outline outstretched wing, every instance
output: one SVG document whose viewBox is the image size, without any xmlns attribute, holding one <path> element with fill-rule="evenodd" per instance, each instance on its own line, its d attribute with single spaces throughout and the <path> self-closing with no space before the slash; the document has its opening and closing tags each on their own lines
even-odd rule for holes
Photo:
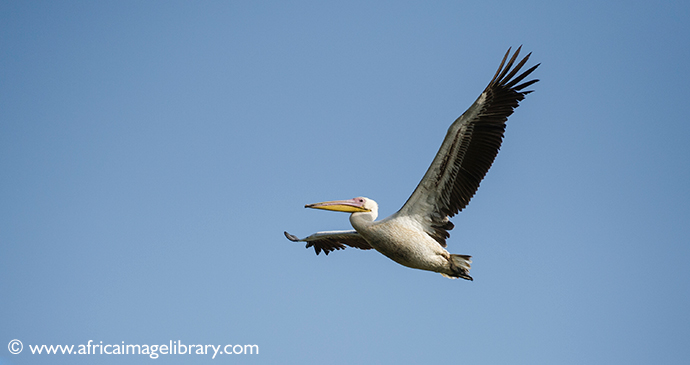
<svg viewBox="0 0 690 365">
<path fill-rule="evenodd" d="M 344 249 L 348 246 L 365 250 L 372 249 L 372 248 L 366 240 L 354 230 L 350 230 L 348 231 L 338 231 L 318 232 L 307 237 L 300 239 L 297 237 L 286 232 L 284 232 L 285 236 L 291 241 L 296 242 L 307 242 L 306 248 L 313 247 L 317 255 L 322 251 L 327 255 L 332 251 Z"/>
<path fill-rule="evenodd" d="M 506 64 L 511 49 L 505 55 L 494 77 L 472 106 L 459 117 L 449 128 L 446 136 L 430 167 L 413 193 L 396 215 L 414 216 L 424 225 L 426 232 L 444 247 L 446 247 L 445 239 L 449 237 L 448 231 L 454 227 L 449 219 L 467 206 L 493 162 L 501 145 L 507 119 L 529 91 L 521 91 L 539 80 L 535 79 L 518 84 L 535 70 L 539 64 L 516 76 L 529 58 L 529 54 L 513 67 L 520 50 L 520 46 Z"/>
</svg>

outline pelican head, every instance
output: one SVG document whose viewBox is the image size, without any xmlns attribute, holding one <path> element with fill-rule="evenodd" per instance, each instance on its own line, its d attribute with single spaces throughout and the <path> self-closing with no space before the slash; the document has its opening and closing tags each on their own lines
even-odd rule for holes
<svg viewBox="0 0 690 365">
<path fill-rule="evenodd" d="M 374 200 L 363 197 L 356 197 L 355 199 L 331 201 L 305 205 L 305 208 L 310 208 L 345 212 L 354 213 L 369 212 L 377 214 L 378 206 Z"/>
</svg>

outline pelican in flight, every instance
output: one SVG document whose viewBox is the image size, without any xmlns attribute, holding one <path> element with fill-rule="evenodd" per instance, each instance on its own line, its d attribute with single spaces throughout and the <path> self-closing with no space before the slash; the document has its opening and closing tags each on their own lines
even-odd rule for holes
<svg viewBox="0 0 690 365">
<path fill-rule="evenodd" d="M 348 246 L 365 250 L 374 249 L 396 262 L 407 267 L 437 272 L 446 277 L 473 280 L 469 274 L 471 259 L 469 255 L 450 254 L 446 249 L 446 240 L 454 226 L 448 219 L 466 207 L 495 159 L 501 144 L 507 119 L 529 91 L 522 90 L 540 80 L 522 81 L 540 65 L 538 64 L 519 74 L 531 53 L 515 64 L 521 47 L 508 59 L 510 48 L 506 53 L 494 77 L 470 108 L 452 123 L 436 156 L 419 184 L 407 201 L 398 212 L 380 221 L 375 221 L 378 214 L 378 205 L 374 200 L 364 197 L 310 204 L 304 207 L 352 213 L 349 219 L 354 230 L 319 232 L 301 239 L 284 231 L 285 236 L 291 241 L 307 243 L 305 248 L 314 247 L 317 256 L 322 250 L 327 256 L 330 251 L 343 249 Z"/>
</svg>

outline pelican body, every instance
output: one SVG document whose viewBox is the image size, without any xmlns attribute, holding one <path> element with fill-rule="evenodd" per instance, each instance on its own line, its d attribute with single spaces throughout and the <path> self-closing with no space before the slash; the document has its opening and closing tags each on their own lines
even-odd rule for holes
<svg viewBox="0 0 690 365">
<path fill-rule="evenodd" d="M 529 91 L 521 91 L 539 79 L 519 83 L 537 68 L 538 64 L 518 75 L 517 74 L 529 58 L 529 54 L 513 67 L 519 53 L 519 47 L 506 64 L 511 49 L 506 53 L 494 77 L 472 106 L 451 125 L 434 160 L 414 192 L 399 211 L 383 220 L 377 221 L 378 205 L 374 200 L 363 197 L 311 204 L 304 207 L 350 213 L 350 223 L 355 230 L 319 232 L 302 239 L 285 232 L 288 240 L 307 242 L 306 247 L 314 247 L 317 256 L 322 250 L 327 256 L 330 251 L 343 249 L 348 246 L 366 250 L 374 249 L 397 263 L 412 268 L 437 272 L 447 277 L 473 280 L 469 273 L 472 256 L 451 254 L 446 249 L 446 240 L 454 226 L 449 219 L 467 206 L 493 162 L 501 144 L 507 119 Z"/>
</svg>

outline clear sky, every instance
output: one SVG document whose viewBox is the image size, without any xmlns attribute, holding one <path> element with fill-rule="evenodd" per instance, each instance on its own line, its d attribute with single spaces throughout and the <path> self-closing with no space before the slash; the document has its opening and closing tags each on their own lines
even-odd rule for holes
<svg viewBox="0 0 690 365">
<path fill-rule="evenodd" d="M 687 2 L 614 1 L 346 2 L 3 1 L 0 5 L 0 364 L 302 363 L 635 364 L 687 364 L 690 360 L 690 125 L 689 121 L 690 7 Z M 506 49 L 521 45 L 540 66 L 534 75 L 541 80 L 510 119 L 501 151 L 470 205 L 454 218 L 448 251 L 473 255 L 473 282 L 445 279 L 439 274 L 405 268 L 372 251 L 346 250 L 323 256 L 285 239 L 283 230 L 302 237 L 319 230 L 350 229 L 347 214 L 303 209 L 304 204 L 364 195 L 377 201 L 383 218 L 399 209 L 426 171 L 451 122 L 473 102 L 493 75 Z M 161 355 L 156 361 L 145 355 L 32 355 L 29 345 L 84 345 L 90 340 L 95 344 L 259 345 L 260 355 Z M 25 350 L 16 355 L 9 352 L 13 338 L 22 341 Z"/>
</svg>

